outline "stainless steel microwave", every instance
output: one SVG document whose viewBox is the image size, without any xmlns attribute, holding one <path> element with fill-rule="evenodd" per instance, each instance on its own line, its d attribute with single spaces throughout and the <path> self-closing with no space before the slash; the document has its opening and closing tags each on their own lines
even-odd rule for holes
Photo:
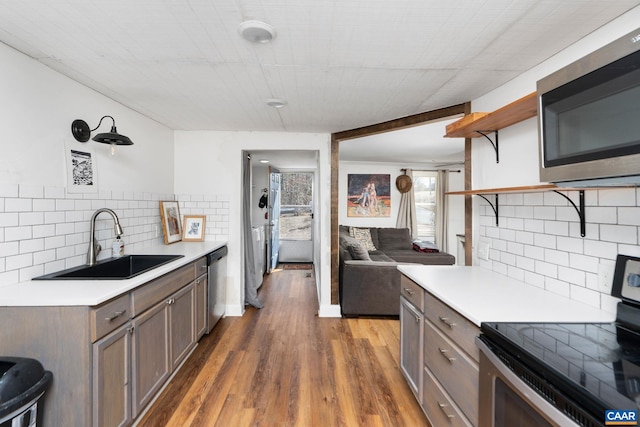
<svg viewBox="0 0 640 427">
<path fill-rule="evenodd" d="M 540 181 L 575 187 L 607 185 L 640 185 L 640 28 L 542 79 L 537 82 L 540 159 Z"/>
</svg>

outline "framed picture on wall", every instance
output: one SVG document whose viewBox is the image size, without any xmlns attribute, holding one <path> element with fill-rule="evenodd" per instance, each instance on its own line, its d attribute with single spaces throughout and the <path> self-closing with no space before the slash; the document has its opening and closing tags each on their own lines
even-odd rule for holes
<svg viewBox="0 0 640 427">
<path fill-rule="evenodd" d="M 190 241 L 199 242 L 204 241 L 205 233 L 205 227 L 206 217 L 203 215 L 185 215 L 183 223 L 183 241 Z"/>
<path fill-rule="evenodd" d="M 348 174 L 347 185 L 348 185 L 347 198 L 347 217 L 389 217 L 391 210 L 390 185 L 390 174 Z"/>
<path fill-rule="evenodd" d="M 67 191 L 70 193 L 98 193 L 97 182 L 97 174 L 95 156 L 93 150 L 89 148 L 68 140 L 65 144 L 65 151 L 67 174 Z"/>
<path fill-rule="evenodd" d="M 182 230 L 178 202 L 174 201 L 160 201 L 161 220 L 163 229 L 164 239 L 164 243 L 167 244 L 174 243 L 182 240 Z"/>
</svg>

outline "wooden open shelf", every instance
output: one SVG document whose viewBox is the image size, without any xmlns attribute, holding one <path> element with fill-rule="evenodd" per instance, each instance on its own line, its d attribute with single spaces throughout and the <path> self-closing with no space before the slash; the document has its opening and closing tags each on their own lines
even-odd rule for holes
<svg viewBox="0 0 640 427">
<path fill-rule="evenodd" d="M 491 194 L 511 193 L 522 192 L 541 192 L 553 190 L 569 190 L 571 189 L 563 188 L 559 187 L 554 184 L 541 184 L 539 185 L 497 188 L 485 189 L 470 190 L 447 192 L 446 195 L 468 195 Z"/>
<path fill-rule="evenodd" d="M 487 113 L 478 112 L 470 114 L 457 121 L 446 126 L 446 132 L 445 137 L 455 137 L 474 138 L 482 136 L 478 131 L 485 132 L 492 132 L 509 126 L 537 115 L 537 93 L 533 92 L 493 112 Z"/>
</svg>

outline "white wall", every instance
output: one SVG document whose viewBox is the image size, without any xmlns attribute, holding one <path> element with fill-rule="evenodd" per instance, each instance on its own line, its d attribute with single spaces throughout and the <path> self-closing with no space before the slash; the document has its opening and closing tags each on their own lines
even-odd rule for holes
<svg viewBox="0 0 640 427">
<path fill-rule="evenodd" d="M 173 131 L 57 73 L 5 45 L 0 44 L 0 115 L 3 119 L 0 164 L 0 283 L 16 283 L 43 274 L 82 264 L 86 261 L 89 237 L 89 219 L 95 210 L 102 207 L 112 207 L 119 216 L 125 232 L 126 249 L 161 243 L 162 236 L 155 235 L 160 222 L 158 200 L 173 199 Z M 94 149 L 98 179 L 97 192 L 92 194 L 74 194 L 66 191 L 65 145 L 67 141 L 77 147 Z M 133 146 L 119 148 L 116 156 L 109 156 L 109 146 L 91 141 L 81 144 L 73 139 L 70 129 L 73 119 L 84 119 L 93 129 L 104 114 L 115 117 L 118 131 L 133 139 Z M 101 218 L 97 223 L 98 238 L 103 247 L 109 247 L 113 237 L 111 218 Z M 105 120 L 98 131 L 110 131 L 111 120 Z"/>
<path fill-rule="evenodd" d="M 640 256 L 640 189 L 608 189 L 586 191 L 586 211 L 587 235 L 580 238 L 577 213 L 560 195 L 550 192 L 500 195 L 499 227 L 495 227 L 495 217 L 492 210 L 484 200 L 474 196 L 474 254 L 479 244 L 487 243 L 491 245 L 490 260 L 480 260 L 474 255 L 474 264 L 490 269 L 610 311 L 615 311 L 615 300 L 609 297 L 611 285 L 610 276 L 617 253 Z M 476 189 L 508 187 L 539 184 L 537 120 L 532 118 L 500 131 L 500 163 L 496 165 L 493 147 L 483 138 L 473 139 L 473 158 L 472 187 Z M 501 87 L 471 102 L 473 111 L 492 111 L 536 90 L 537 80 L 578 59 L 638 27 L 640 20 L 640 7 L 637 7 L 618 19 L 599 29 L 563 51 Z M 568 191 L 567 195 L 577 202 L 578 191 Z"/>
<path fill-rule="evenodd" d="M 265 132 L 238 132 L 176 131 L 175 136 L 176 151 L 175 160 L 175 190 L 178 194 L 185 193 L 217 194 L 229 198 L 229 243 L 227 305 L 230 315 L 241 315 L 244 310 L 243 283 L 243 261 L 241 240 L 242 232 L 241 214 L 242 210 L 242 151 L 271 149 L 300 150 L 315 150 L 319 152 L 318 193 L 321 200 L 330 200 L 330 134 L 273 133 Z M 315 252 L 321 261 L 316 263 L 320 304 L 320 315 L 339 315 L 339 307 L 331 305 L 330 288 L 330 205 L 320 203 L 317 212 L 320 227 Z"/>
</svg>

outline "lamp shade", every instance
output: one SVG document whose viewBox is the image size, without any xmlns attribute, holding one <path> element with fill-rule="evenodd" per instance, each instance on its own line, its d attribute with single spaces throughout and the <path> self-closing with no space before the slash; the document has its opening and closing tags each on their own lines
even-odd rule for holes
<svg viewBox="0 0 640 427">
<path fill-rule="evenodd" d="M 113 146 L 116 145 L 133 145 L 133 143 L 129 137 L 118 133 L 115 124 L 115 120 L 110 116 L 103 116 L 100 120 L 99 124 L 95 128 L 90 129 L 86 122 L 83 120 L 78 119 L 73 121 L 71 127 L 72 133 L 76 140 L 80 142 L 85 142 L 89 140 L 91 133 L 99 128 L 103 119 L 110 118 L 113 123 L 110 132 L 102 133 L 95 135 L 91 140 L 101 143 L 109 144 Z"/>
<path fill-rule="evenodd" d="M 124 145 L 133 145 L 133 143 L 129 137 L 119 134 L 115 126 L 112 126 L 110 132 L 98 134 L 91 139 L 94 141 L 107 144 Z"/>
</svg>

